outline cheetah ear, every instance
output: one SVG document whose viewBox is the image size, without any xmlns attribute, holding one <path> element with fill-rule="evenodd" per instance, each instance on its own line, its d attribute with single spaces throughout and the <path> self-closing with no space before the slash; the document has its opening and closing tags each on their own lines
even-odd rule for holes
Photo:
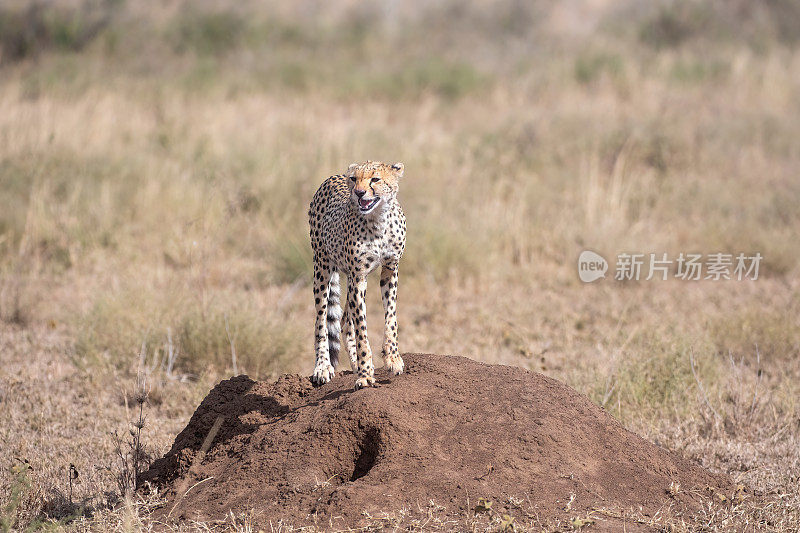
<svg viewBox="0 0 800 533">
<path fill-rule="evenodd" d="M 354 171 L 358 166 L 358 164 L 357 163 L 353 163 L 349 165 L 347 172 L 348 175 L 352 175 Z"/>
<path fill-rule="evenodd" d="M 392 165 L 392 168 L 397 178 L 401 178 L 403 176 L 404 168 L 404 164 L 400 162 L 396 162 L 396 163 Z"/>
</svg>

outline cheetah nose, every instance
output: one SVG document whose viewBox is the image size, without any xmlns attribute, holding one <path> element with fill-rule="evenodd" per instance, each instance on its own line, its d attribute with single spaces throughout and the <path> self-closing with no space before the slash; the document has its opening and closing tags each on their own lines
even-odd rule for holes
<svg viewBox="0 0 800 533">
<path fill-rule="evenodd" d="M 354 192 L 359 199 L 363 197 L 365 195 L 366 191 L 364 190 L 355 189 Z"/>
</svg>

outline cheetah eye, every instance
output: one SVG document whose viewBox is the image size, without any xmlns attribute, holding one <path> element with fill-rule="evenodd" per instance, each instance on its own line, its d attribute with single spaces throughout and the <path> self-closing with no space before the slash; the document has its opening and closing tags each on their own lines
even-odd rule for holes
<svg viewBox="0 0 800 533">
<path fill-rule="evenodd" d="M 355 181 L 355 177 L 356 176 L 353 175 L 349 176 L 350 181 L 354 181 L 353 182 Z"/>
<path fill-rule="evenodd" d="M 380 178 L 376 177 L 372 177 L 370 181 L 372 182 L 370 183 L 376 183 L 380 181 Z"/>
</svg>

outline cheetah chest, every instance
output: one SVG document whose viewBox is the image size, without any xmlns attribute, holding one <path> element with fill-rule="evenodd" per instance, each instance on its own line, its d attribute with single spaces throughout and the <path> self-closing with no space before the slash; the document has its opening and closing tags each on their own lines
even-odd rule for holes
<svg viewBox="0 0 800 533">
<path fill-rule="evenodd" d="M 379 266 L 394 263 L 399 259 L 399 253 L 398 246 L 389 239 L 385 237 L 377 239 L 355 243 L 353 256 L 355 269 L 364 272 L 369 273 Z"/>
</svg>

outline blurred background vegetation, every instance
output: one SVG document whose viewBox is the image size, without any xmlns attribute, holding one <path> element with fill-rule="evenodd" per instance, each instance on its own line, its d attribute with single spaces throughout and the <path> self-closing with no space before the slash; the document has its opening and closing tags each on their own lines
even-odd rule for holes
<svg viewBox="0 0 800 533">
<path fill-rule="evenodd" d="M 762 287 L 796 278 L 800 219 L 798 57 L 800 6 L 788 0 L 720 2 L 488 2 L 127 2 L 123 0 L 76 0 L 60 2 L 5 2 L 0 9 L 0 257 L 4 283 L 0 311 L 5 319 L 23 324 L 36 319 L 65 325 L 80 361 L 126 369 L 143 343 L 158 354 L 168 329 L 183 349 L 178 365 L 194 373 L 229 370 L 233 327 L 243 369 L 262 376 L 307 367 L 310 340 L 307 286 L 311 267 L 306 225 L 307 202 L 321 179 L 365 158 L 404 161 L 409 171 L 401 192 L 410 221 L 408 252 L 403 265 L 406 348 L 454 351 L 536 367 L 525 355 L 531 344 L 563 345 L 564 336 L 587 342 L 587 331 L 547 331 L 546 322 L 563 320 L 544 297 L 583 302 L 621 292 L 649 302 L 651 290 L 675 292 L 670 321 L 678 323 L 683 292 L 741 295 L 757 289 L 731 284 L 701 288 L 673 283 L 632 288 L 612 283 L 590 288 L 577 285 L 573 262 L 585 246 L 612 257 L 622 251 L 762 252 Z M 442 337 L 433 325 L 440 321 L 466 331 L 477 317 L 461 310 L 457 299 L 472 300 L 485 314 L 514 301 L 506 315 L 515 346 L 496 352 L 496 333 Z M 615 321 L 619 311 L 599 304 L 580 323 Z M 777 349 L 797 350 L 797 337 L 784 331 Z M 745 338 L 731 347 L 748 352 L 759 338 Z M 424 295 L 452 286 L 455 294 L 431 300 Z M 757 321 L 783 312 L 767 303 Z M 523 321 L 535 332 L 529 339 L 517 329 Z"/>
<path fill-rule="evenodd" d="M 713 427 L 727 428 L 727 440 L 710 430 L 702 446 L 726 446 L 790 427 L 784 434 L 796 440 L 800 334 L 798 271 L 800 207 L 800 3 L 793 0 L 625 0 L 349 1 L 321 2 L 63 0 L 0 3 L 0 317 L 8 331 L 56 332 L 76 370 L 101 384 L 131 376 L 144 363 L 156 372 L 176 349 L 175 372 L 205 386 L 236 371 L 266 378 L 288 371 L 308 373 L 312 365 L 311 261 L 306 216 L 308 202 L 322 179 L 364 159 L 403 161 L 407 170 L 399 193 L 409 221 L 408 248 L 400 269 L 400 349 L 462 354 L 543 371 L 584 391 L 632 427 L 677 448 L 690 446 L 680 437 Z M 586 247 L 613 259 L 619 252 L 761 253 L 764 258 L 758 282 L 604 281 L 585 286 L 576 279 L 576 257 Z M 765 416 L 741 425 L 742 383 L 756 387 Z M 379 343 L 381 308 L 376 287 L 369 303 L 372 343 Z M 798 457 L 788 452 L 773 459 L 781 468 Z M 176 428 L 185 413 L 173 405 Z"/>
</svg>

